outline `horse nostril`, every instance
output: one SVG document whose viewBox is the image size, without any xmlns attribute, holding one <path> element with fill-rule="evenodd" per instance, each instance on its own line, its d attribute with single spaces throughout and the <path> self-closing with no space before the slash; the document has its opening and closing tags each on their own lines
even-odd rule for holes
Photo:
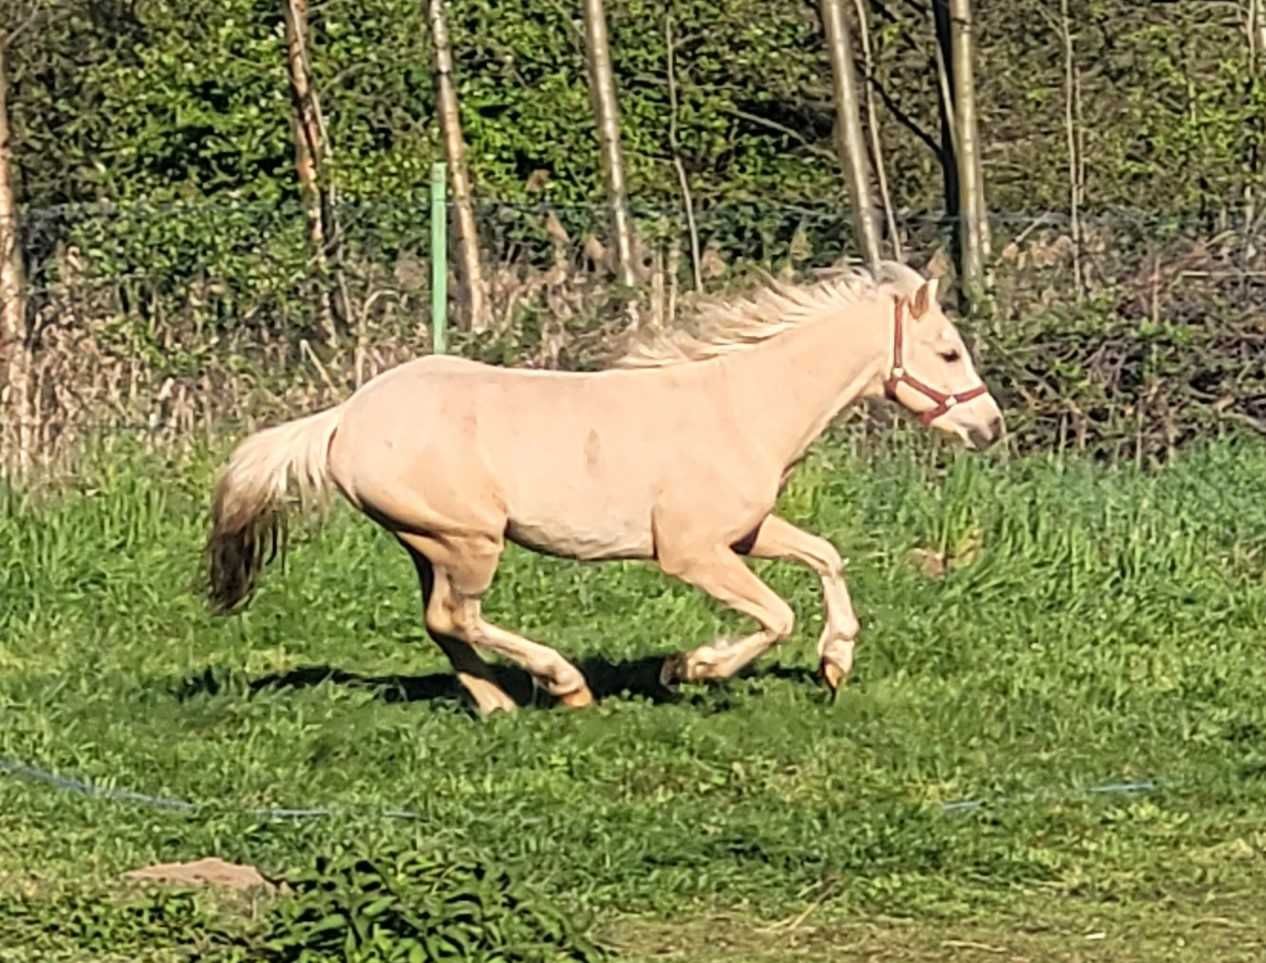
<svg viewBox="0 0 1266 963">
<path fill-rule="evenodd" d="M 988 448 L 1001 438 L 1005 430 L 1005 426 L 1001 416 L 994 416 L 985 427 L 972 427 L 968 433 L 973 447 L 980 450 Z"/>
</svg>

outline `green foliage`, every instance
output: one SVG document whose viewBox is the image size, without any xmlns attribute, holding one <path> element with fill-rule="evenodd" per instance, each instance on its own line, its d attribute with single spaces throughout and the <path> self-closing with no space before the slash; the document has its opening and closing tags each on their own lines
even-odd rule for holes
<svg viewBox="0 0 1266 963">
<path fill-rule="evenodd" d="M 189 893 L 154 890 L 121 898 L 79 889 L 55 896 L 29 896 L 0 892 L 0 959 L 6 948 L 21 947 L 33 958 L 82 958 L 85 951 L 100 959 L 101 954 L 129 954 L 133 958 L 150 958 L 155 949 L 179 947 L 207 952 L 213 946 L 225 951 L 233 939 L 217 930 L 215 923 Z"/>
<path fill-rule="evenodd" d="M 548 905 L 501 868 L 473 856 L 446 858 L 414 849 L 367 857 L 351 854 L 334 857 L 318 856 L 312 868 L 287 879 L 295 894 L 277 903 L 258 941 L 263 959 L 279 961 L 313 961 L 325 959 L 427 963 L 462 960 L 483 963 L 529 963 L 562 960 L 597 961 L 602 955 L 566 914 Z"/>
<path fill-rule="evenodd" d="M 74 1 L 46 9 L 44 27 L 14 48 L 12 111 L 32 276 L 37 286 L 84 279 L 84 314 L 110 332 L 109 347 L 157 360 L 177 341 L 200 341 L 178 357 L 177 372 L 198 374 L 222 334 L 263 340 L 313 331 L 314 271 L 297 193 L 280 9 L 270 0 L 110 3 Z M 679 99 L 675 125 L 703 244 L 730 264 L 819 266 L 851 250 L 851 218 L 834 154 L 830 77 L 814 3 L 770 4 L 756 0 L 622 0 L 607 4 L 633 212 L 644 237 L 684 233 L 680 189 L 669 145 L 668 30 L 671 21 Z M 1100 241 L 1095 216 L 1124 206 L 1192 224 L 1201 236 L 1235 222 L 1248 186 L 1261 187 L 1265 91 L 1234 18 L 1207 17 L 1201 4 L 1139 4 L 1116 0 L 1078 0 L 1071 4 L 1074 58 L 1081 92 L 1089 247 Z M 553 209 L 574 242 L 606 232 L 578 9 L 549 0 L 513 5 L 487 0 L 452 0 L 448 7 L 465 135 L 481 211 L 481 238 L 488 260 L 552 264 L 541 207 Z M 312 7 L 309 55 L 329 134 L 329 178 L 338 198 L 351 302 L 359 306 L 393 285 L 395 267 L 427 256 L 427 168 L 439 154 L 429 39 L 423 12 L 414 0 L 331 1 Z M 1064 46 L 1058 17 L 1044 0 L 1019 0 L 1011 6 L 980 4 L 977 82 L 988 193 L 999 248 L 1035 214 L 1067 209 Z M 927 6 L 873 2 L 867 6 L 872 56 L 858 63 L 874 81 L 881 142 L 898 219 L 917 259 L 944 243 L 938 87 L 931 20 Z M 1147 257 L 1152 237 L 1142 229 L 1111 240 Z M 63 278 L 67 245 L 80 257 L 77 277 Z"/>
<path fill-rule="evenodd" d="M 18 156 L 28 205 L 105 200 L 275 201 L 295 197 L 288 95 L 279 8 L 266 0 L 115 5 L 74 1 L 49 17 L 49 29 L 16 50 L 14 108 Z M 677 120 L 681 154 L 710 237 L 727 253 L 757 253 L 761 237 L 791 234 L 802 215 L 779 207 L 841 208 L 846 204 L 833 156 L 829 74 L 814 5 L 677 0 L 670 4 L 626 0 L 607 4 L 632 196 L 639 210 L 680 209 L 669 145 L 666 18 L 673 20 L 680 105 Z M 1142 5 L 1113 0 L 1071 4 L 1089 164 L 1086 207 L 1143 206 L 1174 213 L 1219 209 L 1259 172 L 1246 165 L 1261 139 L 1261 80 L 1248 69 L 1248 47 L 1232 21 L 1206 17 L 1198 5 Z M 600 192 L 578 10 L 547 1 L 509 6 L 489 0 L 453 0 L 449 9 L 465 130 L 481 198 L 506 203 L 550 201 L 570 228 L 594 226 Z M 332 176 L 346 199 L 382 201 L 414 218 L 424 208 L 427 169 L 437 150 L 429 43 L 421 10 L 408 0 L 318 4 L 312 12 L 311 59 L 332 142 Z M 991 205 L 1004 211 L 1062 209 L 1066 202 L 1063 126 L 1063 48 L 1056 17 L 1040 0 L 1020 0 L 1020 7 L 980 7 L 979 92 Z M 874 3 L 868 11 L 886 161 L 897 207 L 917 215 L 934 214 L 942 208 L 934 44 L 926 8 Z M 846 242 L 840 217 L 828 224 L 836 249 Z M 740 216 L 745 201 L 764 205 L 758 218 Z M 537 170 L 549 174 L 544 184 L 528 185 Z"/>
<path fill-rule="evenodd" d="M 248 923 L 186 891 L 152 887 L 121 896 L 80 888 L 35 896 L 0 892 L 0 948 L 19 945 L 33 954 L 152 954 L 169 950 L 218 960 L 321 961 L 432 963 L 461 960 L 476 963 L 595 963 L 606 956 L 573 918 L 527 888 L 508 871 L 477 855 L 442 855 L 397 846 L 383 848 L 371 858 L 346 852 L 336 857 L 317 856 L 310 869 L 286 877 L 287 893 L 268 900 L 262 918 Z"/>
</svg>

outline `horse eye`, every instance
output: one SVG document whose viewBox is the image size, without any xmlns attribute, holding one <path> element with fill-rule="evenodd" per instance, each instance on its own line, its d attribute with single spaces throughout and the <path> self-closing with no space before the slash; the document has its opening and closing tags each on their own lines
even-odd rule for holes
<svg viewBox="0 0 1266 963">
<path fill-rule="evenodd" d="M 957 350 L 951 350 L 949 351 L 941 352 L 940 357 L 948 363 L 954 363 L 960 360 L 961 356 Z"/>
</svg>

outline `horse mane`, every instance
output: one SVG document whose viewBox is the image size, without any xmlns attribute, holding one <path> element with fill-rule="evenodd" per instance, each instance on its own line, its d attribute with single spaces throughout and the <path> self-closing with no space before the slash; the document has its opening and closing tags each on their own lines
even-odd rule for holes
<svg viewBox="0 0 1266 963">
<path fill-rule="evenodd" d="M 623 355 L 614 362 L 614 368 L 659 368 L 710 359 L 767 341 L 844 305 L 853 305 L 888 292 L 909 296 L 926 281 L 918 271 L 897 261 L 881 261 L 875 270 L 857 266 L 824 270 L 817 281 L 799 284 L 763 275 L 763 286 L 753 292 L 699 298 L 684 319 L 684 324 L 670 331 L 655 331 L 636 334 Z"/>
</svg>

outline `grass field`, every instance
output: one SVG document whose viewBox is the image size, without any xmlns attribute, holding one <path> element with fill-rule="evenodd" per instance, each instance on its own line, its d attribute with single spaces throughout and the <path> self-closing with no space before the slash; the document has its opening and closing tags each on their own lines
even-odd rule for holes
<svg viewBox="0 0 1266 963">
<path fill-rule="evenodd" d="M 0 527 L 0 756 L 94 783 L 197 802 L 193 814 L 82 796 L 13 775 L 0 775 L 0 897 L 38 910 L 0 925 L 0 959 L 100 959 L 179 958 L 178 947 L 105 921 L 50 935 L 46 921 L 119 898 L 119 873 L 145 864 L 215 855 L 282 874 L 310 865 L 315 855 L 468 848 L 494 856 L 553 904 L 593 920 L 593 934 L 627 960 L 1262 960 L 1266 951 L 1266 451 L 1228 443 L 1190 454 L 1154 475 L 1051 459 L 1015 460 L 897 448 L 865 456 L 828 445 L 802 469 L 783 498 L 782 513 L 840 545 L 864 633 L 854 680 L 833 706 L 810 675 L 821 614 L 815 577 L 784 564 L 756 566 L 798 612 L 797 637 L 744 677 L 719 687 L 684 686 L 673 698 L 655 686 L 656 658 L 741 624 L 699 595 L 640 565 L 582 566 L 511 551 L 487 604 L 490 614 L 583 660 L 604 698 L 583 713 L 540 707 L 479 722 L 456 696 L 437 651 L 423 634 L 413 568 L 392 540 L 342 506 L 324 526 L 296 530 L 285 569 L 273 567 L 247 614 L 214 620 L 194 594 L 209 476 L 205 462 L 116 455 L 85 471 L 92 484 L 34 505 L 10 493 Z M 938 579 L 910 559 L 912 548 L 946 553 L 959 563 Z M 266 819 L 258 808 L 320 806 L 337 812 L 320 818 Z M 1153 779 L 1150 792 L 1089 792 L 1096 785 Z M 200 914 L 240 914 L 240 908 L 197 898 Z"/>
</svg>

